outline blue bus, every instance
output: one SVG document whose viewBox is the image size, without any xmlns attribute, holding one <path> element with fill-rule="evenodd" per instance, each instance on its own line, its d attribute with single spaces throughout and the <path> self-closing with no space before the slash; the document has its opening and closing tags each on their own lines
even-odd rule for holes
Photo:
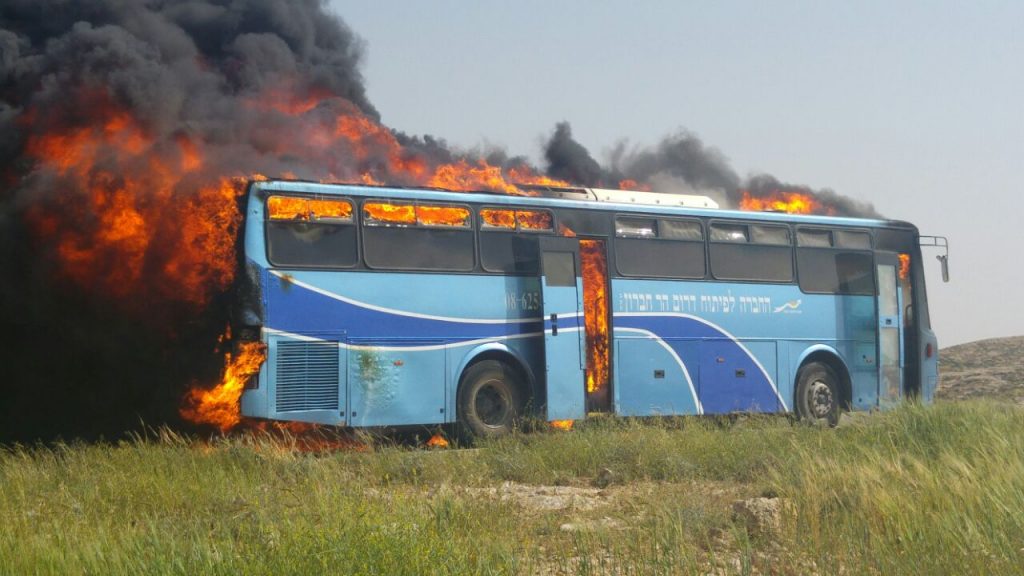
<svg viewBox="0 0 1024 576">
<path fill-rule="evenodd" d="M 266 362 L 247 382 L 241 398 L 242 416 L 353 427 L 458 426 L 477 437 L 507 434 L 525 414 L 553 421 L 577 421 L 598 413 L 636 416 L 790 412 L 807 421 L 835 425 L 842 411 L 884 408 L 909 397 L 931 402 L 938 378 L 937 340 L 930 327 L 920 245 L 945 243 L 942 237 L 924 237 L 908 222 L 724 210 L 708 197 L 599 189 L 532 187 L 529 196 L 273 180 L 251 182 L 247 196 L 239 295 L 233 317 L 235 338 L 266 344 Z"/>
</svg>

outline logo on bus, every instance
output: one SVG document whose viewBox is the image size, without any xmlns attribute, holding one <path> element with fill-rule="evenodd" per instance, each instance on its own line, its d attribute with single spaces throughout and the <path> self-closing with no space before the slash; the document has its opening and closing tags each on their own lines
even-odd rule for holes
<svg viewBox="0 0 1024 576">
<path fill-rule="evenodd" d="M 796 300 L 790 301 L 778 307 L 774 308 L 773 313 L 803 313 L 799 308 L 803 300 L 798 299 Z"/>
</svg>

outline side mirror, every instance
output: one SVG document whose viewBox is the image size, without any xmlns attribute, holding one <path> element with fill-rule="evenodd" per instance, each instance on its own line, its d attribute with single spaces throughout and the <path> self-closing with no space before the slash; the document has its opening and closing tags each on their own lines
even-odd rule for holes
<svg viewBox="0 0 1024 576">
<path fill-rule="evenodd" d="M 939 260 L 941 267 L 941 271 L 943 282 L 949 282 L 948 255 L 939 255 L 935 257 Z"/>
</svg>

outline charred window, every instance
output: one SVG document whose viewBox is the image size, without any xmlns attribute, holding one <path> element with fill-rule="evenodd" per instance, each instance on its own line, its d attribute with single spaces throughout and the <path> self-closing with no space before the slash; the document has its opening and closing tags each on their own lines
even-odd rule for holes
<svg viewBox="0 0 1024 576">
<path fill-rule="evenodd" d="M 874 294 L 873 257 L 871 250 L 871 238 L 868 233 L 860 231 L 816 229 L 812 228 L 799 228 L 797 232 L 797 259 L 799 282 L 802 291 L 812 293 L 868 295 Z"/>
<path fill-rule="evenodd" d="M 355 266 L 358 262 L 358 237 L 353 215 L 353 203 L 348 199 L 316 198 L 274 195 L 268 198 L 266 203 L 267 221 L 266 225 L 268 260 L 278 266 L 345 268 Z"/>
<path fill-rule="evenodd" d="M 710 258 L 712 274 L 716 279 L 727 280 L 766 282 L 793 282 L 792 244 L 789 228 L 781 225 L 725 223 L 715 222 L 710 224 Z"/>
<path fill-rule="evenodd" d="M 616 235 L 615 244 L 615 261 L 618 272 L 623 276 L 692 279 L 704 278 L 706 274 L 704 232 L 700 221 L 688 219 L 619 216 L 615 220 Z"/>
<path fill-rule="evenodd" d="M 482 267 L 489 272 L 536 275 L 539 271 L 539 245 L 536 233 L 553 233 L 553 218 L 550 212 L 538 210 L 523 210 L 492 208 L 482 208 L 479 213 L 480 219 L 480 246 Z"/>
<path fill-rule="evenodd" d="M 363 224 L 364 258 L 368 266 L 379 269 L 455 271 L 471 271 L 474 267 L 474 238 L 470 209 L 466 207 L 457 205 L 428 205 L 397 203 L 382 201 L 368 201 L 363 204 Z"/>
</svg>

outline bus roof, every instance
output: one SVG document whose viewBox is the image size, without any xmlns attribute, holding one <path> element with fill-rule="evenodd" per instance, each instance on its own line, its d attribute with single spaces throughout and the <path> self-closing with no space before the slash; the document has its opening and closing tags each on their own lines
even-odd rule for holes
<svg viewBox="0 0 1024 576">
<path fill-rule="evenodd" d="M 705 196 L 636 191 L 623 191 L 587 188 L 565 188 L 541 186 L 520 186 L 538 195 L 513 195 L 495 192 L 479 191 L 469 192 L 420 187 L 383 186 L 356 184 L 334 184 L 295 180 L 272 179 L 252 181 L 250 191 L 283 192 L 304 194 L 372 197 L 384 199 L 425 200 L 445 202 L 470 202 L 494 205 L 526 206 L 577 209 L 583 208 L 614 212 L 698 216 L 712 218 L 783 222 L 836 226 L 917 229 L 914 225 L 905 221 L 895 220 L 732 210 L 719 208 L 717 202 Z"/>
</svg>

